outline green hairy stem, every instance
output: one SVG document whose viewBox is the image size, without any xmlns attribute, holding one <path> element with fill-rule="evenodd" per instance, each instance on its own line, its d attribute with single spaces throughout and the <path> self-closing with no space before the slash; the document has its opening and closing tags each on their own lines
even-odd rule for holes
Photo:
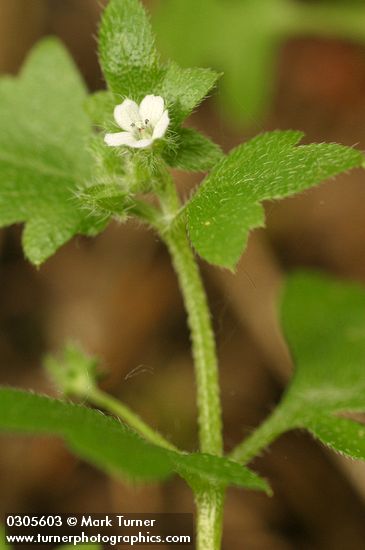
<svg viewBox="0 0 365 550">
<path fill-rule="evenodd" d="M 179 282 L 187 314 L 191 337 L 196 379 L 200 451 L 214 455 L 222 455 L 223 448 L 221 410 L 218 365 L 215 340 L 212 327 L 211 318 L 205 291 L 197 264 L 187 236 L 185 225 L 179 220 L 175 219 L 179 211 L 180 201 L 170 176 L 166 170 L 161 175 L 161 186 L 158 191 L 165 223 L 156 228 L 168 248 Z M 218 550 L 220 546 L 222 525 L 224 489 L 208 487 L 195 493 L 197 510 L 197 550 Z"/>
<path fill-rule="evenodd" d="M 224 497 L 224 490 L 218 487 L 208 487 L 205 491 L 198 491 L 195 496 L 197 511 L 197 550 L 220 550 L 221 546 Z"/>
<path fill-rule="evenodd" d="M 191 333 L 192 346 L 195 365 L 199 418 L 200 450 L 211 454 L 222 455 L 222 433 L 221 410 L 219 392 L 218 369 L 215 344 L 207 301 L 200 275 L 183 226 L 173 228 L 171 232 L 164 234 L 163 238 L 167 245 L 178 277 L 188 315 L 188 320 Z"/>
</svg>

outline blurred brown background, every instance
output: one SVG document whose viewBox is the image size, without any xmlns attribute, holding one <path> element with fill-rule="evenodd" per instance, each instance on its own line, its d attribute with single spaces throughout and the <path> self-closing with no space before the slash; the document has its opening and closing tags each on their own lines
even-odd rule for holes
<svg viewBox="0 0 365 550">
<path fill-rule="evenodd" d="M 95 240 L 76 238 L 38 271 L 23 260 L 20 244 L 21 227 L 1 231 L 0 296 L 0 383 L 54 393 L 40 365 L 43 354 L 60 348 L 66 338 L 81 342 L 86 349 L 102 356 L 107 374 L 103 387 L 124 400 L 179 445 L 194 450 L 197 445 L 192 364 L 184 311 L 173 271 L 165 249 L 153 234 L 132 223 L 122 226 L 113 224 Z M 264 418 L 274 406 L 291 371 L 291 362 L 275 320 L 275 299 L 286 271 L 303 266 L 323 269 L 340 276 L 365 282 L 365 175 L 354 172 L 290 200 L 267 205 L 267 229 L 254 232 L 236 275 L 201 264 L 214 316 L 220 356 L 226 444 L 227 451 Z M 365 465 L 338 460 L 303 433 L 290 433 L 276 442 L 268 452 L 254 463 L 256 470 L 271 480 L 275 494 L 274 498 L 233 489 L 228 491 L 224 541 L 224 549 L 265 550 L 309 549 L 318 550 L 359 550 L 365 548 Z M 162 487 L 129 488 L 73 457 L 60 442 L 51 439 L 2 437 L 0 460 L 1 512 L 73 512 L 192 511 L 192 498 L 182 482 L 175 478 Z M 336 141 L 365 148 L 365 48 L 350 43 L 308 38 L 287 42 L 280 59 L 279 87 L 266 123 L 255 129 L 292 128 L 303 130 L 308 141 Z M 102 3 L 95 0 L 0 0 L 0 71 L 15 73 L 32 44 L 46 34 L 58 34 L 69 48 L 92 90 L 104 87 L 95 52 L 95 36 Z M 191 121 L 227 149 L 251 135 L 249 131 L 238 133 L 216 115 L 213 97 Z M 180 190 L 186 195 L 199 179 L 178 174 Z"/>
</svg>

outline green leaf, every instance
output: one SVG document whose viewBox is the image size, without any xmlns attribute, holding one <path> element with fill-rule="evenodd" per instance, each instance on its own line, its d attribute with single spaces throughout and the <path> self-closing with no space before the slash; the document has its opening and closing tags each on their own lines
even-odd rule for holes
<svg viewBox="0 0 365 550">
<path fill-rule="evenodd" d="M 220 75 L 211 69 L 205 68 L 189 68 L 185 69 L 181 68 L 175 63 L 170 63 L 167 68 L 166 73 L 159 88 L 157 89 L 157 93 L 163 97 L 169 110 L 170 117 L 176 125 L 180 123 L 191 114 L 194 108 L 196 108 L 214 86 Z"/>
<path fill-rule="evenodd" d="M 153 91 L 161 78 L 162 72 L 159 66 L 157 53 L 154 44 L 154 39 L 148 18 L 139 0 L 111 0 L 105 10 L 102 19 L 99 36 L 100 62 L 109 88 L 120 98 L 120 103 L 126 96 L 138 102 Z"/>
<path fill-rule="evenodd" d="M 237 463 L 224 458 L 214 456 L 206 454 L 196 453 L 181 455 L 175 454 L 175 467 L 177 472 L 193 486 L 195 490 L 207 484 L 218 484 L 226 486 L 231 485 L 248 489 L 263 491 L 271 496 L 271 489 L 266 481 L 250 470 L 241 466 L 237 467 Z"/>
<path fill-rule="evenodd" d="M 91 134 L 90 124 L 83 110 L 83 104 L 86 94 L 86 90 L 74 65 L 63 46 L 55 40 L 47 39 L 35 47 L 18 78 L 4 77 L 0 82 L 0 227 L 20 222 L 26 222 L 23 238 L 24 251 L 29 260 L 38 265 L 50 256 L 76 233 L 93 235 L 102 228 L 102 222 L 81 208 L 74 191 L 91 175 L 92 159 L 84 144 Z"/>
<path fill-rule="evenodd" d="M 365 410 L 365 372 L 363 366 L 365 355 L 365 290 L 361 287 L 332 280 L 322 275 L 301 273 L 290 277 L 285 288 L 282 306 L 282 322 L 296 365 L 296 373 L 291 385 L 291 390 L 301 394 L 303 400 L 312 400 L 313 392 L 317 393 L 319 398 L 314 400 L 320 409 L 324 408 L 329 411 L 350 410 L 354 411 Z"/>
<path fill-rule="evenodd" d="M 365 410 L 365 375 L 362 363 L 365 357 L 365 321 L 363 313 L 365 305 L 365 290 L 360 287 L 331 280 L 319 275 L 299 274 L 290 278 L 286 287 L 283 300 L 282 313 L 283 324 L 297 367 L 296 374 L 286 398 L 287 401 L 294 400 L 293 392 L 300 393 L 303 399 L 313 401 L 313 393 L 315 393 L 315 402 L 319 409 L 331 412 L 351 410 L 356 411 Z"/>
<path fill-rule="evenodd" d="M 186 207 L 189 233 L 192 242 L 198 253 L 205 259 L 214 264 L 233 269 L 245 247 L 250 230 L 264 225 L 264 210 L 260 203 L 265 200 L 284 198 L 309 188 L 328 178 L 355 167 L 361 166 L 363 161 L 362 153 L 351 148 L 335 144 L 316 144 L 296 146 L 302 136 L 301 132 L 287 131 L 276 131 L 263 134 L 234 149 L 216 165 Z"/>
<path fill-rule="evenodd" d="M 267 483 L 249 470 L 225 458 L 199 454 L 192 455 L 168 451 L 145 442 L 136 433 L 114 418 L 106 416 L 95 410 L 23 391 L 11 389 L 0 389 L 0 430 L 33 434 L 42 434 L 55 435 L 63 438 L 73 452 L 105 471 L 131 480 L 149 481 L 163 479 L 172 473 L 177 472 L 183 477 L 193 477 L 201 483 L 229 484 L 252 489 L 269 491 Z"/>
<path fill-rule="evenodd" d="M 308 430 L 318 439 L 333 450 L 345 456 L 355 459 L 365 460 L 365 425 L 348 419 L 328 416 L 324 416 L 320 418 L 316 416 L 317 418 L 307 419 L 304 427 Z"/>
<path fill-rule="evenodd" d="M 365 412 L 365 372 L 364 368 L 365 356 L 365 290 L 360 286 L 339 282 L 318 274 L 301 273 L 290 277 L 285 289 L 282 306 L 283 325 L 296 365 L 295 373 L 279 408 L 281 417 L 286 419 L 287 429 L 294 427 L 306 428 L 324 443 L 339 452 L 354 458 L 365 459 L 365 427 L 349 419 L 335 416 L 347 412 Z"/>
<path fill-rule="evenodd" d="M 70 449 L 78 455 L 110 474 L 121 476 L 133 480 L 148 481 L 162 479 L 168 476 L 171 470 L 170 461 L 163 451 L 146 443 L 130 429 L 120 422 L 97 411 L 84 407 L 13 389 L 0 389 L 0 429 L 8 431 L 32 434 L 42 434 L 55 435 L 63 438 Z"/>
<path fill-rule="evenodd" d="M 175 147 L 164 152 L 164 158 L 168 165 L 182 170 L 204 172 L 213 168 L 224 156 L 221 148 L 205 136 L 193 129 L 189 128 L 181 128 L 177 133 Z"/>
</svg>

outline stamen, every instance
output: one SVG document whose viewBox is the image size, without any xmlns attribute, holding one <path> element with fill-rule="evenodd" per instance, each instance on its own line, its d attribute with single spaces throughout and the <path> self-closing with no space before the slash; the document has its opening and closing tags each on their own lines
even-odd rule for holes
<svg viewBox="0 0 365 550">
<path fill-rule="evenodd" d="M 148 125 L 149 121 L 149 119 L 145 119 L 145 124 Z"/>
<path fill-rule="evenodd" d="M 133 128 L 137 125 L 133 122 L 133 124 L 132 122 L 130 126 Z"/>
</svg>

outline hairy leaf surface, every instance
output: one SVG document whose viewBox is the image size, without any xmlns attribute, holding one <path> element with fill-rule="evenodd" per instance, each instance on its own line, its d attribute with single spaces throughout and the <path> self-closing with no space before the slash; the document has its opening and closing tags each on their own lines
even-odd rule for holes
<svg viewBox="0 0 365 550">
<path fill-rule="evenodd" d="M 91 132 L 91 127 L 83 108 L 86 90 L 77 70 L 63 46 L 54 39 L 46 39 L 34 48 L 18 78 L 4 77 L 0 81 L 0 227 L 20 222 L 26 222 L 23 238 L 24 251 L 29 260 L 37 265 L 43 262 L 76 233 L 93 235 L 102 228 L 101 220 L 82 209 L 74 193 L 90 176 L 93 159 L 85 146 Z"/>
<path fill-rule="evenodd" d="M 222 159 L 224 155 L 221 148 L 204 135 L 191 128 L 180 128 L 176 134 L 176 142 L 174 147 L 164 152 L 164 158 L 168 165 L 183 170 L 201 172 L 205 172 L 211 169 Z"/>
<path fill-rule="evenodd" d="M 171 106 L 170 112 L 173 119 L 176 124 L 181 123 L 200 103 L 205 98 L 216 83 L 220 75 L 211 69 L 205 68 L 189 68 L 183 69 L 176 64 L 171 62 L 167 67 L 164 77 L 158 90 L 158 94 L 165 98 L 167 106 Z"/>
<path fill-rule="evenodd" d="M 261 201 L 279 199 L 298 193 L 342 172 L 361 165 L 363 161 L 362 153 L 351 148 L 335 144 L 316 144 L 296 146 L 303 133 L 291 131 L 275 131 L 260 135 L 234 149 L 218 163 L 204 181 L 186 208 L 190 238 L 198 253 L 205 259 L 214 264 L 233 269 L 238 261 L 246 245 L 250 230 L 264 225 L 264 212 Z"/>
<path fill-rule="evenodd" d="M 139 0 L 111 0 L 104 11 L 99 34 L 99 43 L 100 61 L 107 83 L 116 96 L 122 99 L 128 97 L 139 103 L 145 95 L 152 93 L 161 78 L 161 70 L 150 24 L 143 7 Z"/>
<path fill-rule="evenodd" d="M 30 434 L 41 434 L 54 435 L 62 438 L 73 452 L 108 473 L 135 481 L 150 481 L 164 479 L 176 471 L 183 477 L 195 477 L 202 483 L 218 483 L 224 485 L 232 485 L 265 491 L 269 490 L 266 482 L 251 471 L 227 459 L 198 453 L 190 454 L 171 452 L 146 442 L 132 430 L 116 419 L 89 408 L 14 389 L 2 388 L 0 392 L 0 430 Z"/>
</svg>

